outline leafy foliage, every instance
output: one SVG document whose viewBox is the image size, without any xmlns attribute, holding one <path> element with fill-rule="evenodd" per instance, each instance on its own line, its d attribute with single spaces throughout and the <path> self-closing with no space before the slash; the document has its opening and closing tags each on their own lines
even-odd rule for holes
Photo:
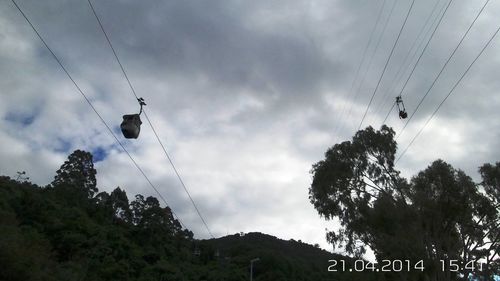
<svg viewBox="0 0 500 281">
<path fill-rule="evenodd" d="M 255 234 L 231 236 L 214 240 L 198 241 L 193 239 L 193 233 L 187 229 L 183 229 L 168 207 L 162 207 L 156 198 L 138 195 L 130 202 L 125 191 L 118 187 L 110 193 L 98 191 L 95 178 L 96 172 L 93 166 L 91 153 L 76 150 L 59 169 L 53 183 L 43 188 L 25 181 L 21 182 L 0 176 L 0 280 L 16 281 L 21 280 L 90 280 L 94 281 L 109 280 L 170 280 L 205 280 L 210 281 L 223 280 L 242 281 L 249 279 L 248 262 L 257 255 L 262 259 L 255 267 L 254 280 L 332 280 L 377 280 L 365 275 L 353 275 L 327 272 L 327 262 L 332 256 L 326 252 L 310 245 L 293 241 L 284 241 L 267 235 Z M 200 255 L 193 255 L 198 248 Z"/>
<path fill-rule="evenodd" d="M 328 272 L 329 260 L 346 260 L 347 267 L 352 267 L 353 259 L 336 254 L 332 254 L 326 251 L 300 241 L 291 240 L 285 241 L 269 235 L 253 232 L 255 233 L 239 234 L 231 235 L 217 239 L 205 240 L 199 243 L 202 255 L 202 259 L 210 261 L 222 260 L 221 266 L 233 270 L 240 268 L 245 269 L 248 273 L 250 264 L 249 261 L 258 257 L 260 260 L 254 263 L 254 280 L 336 280 L 340 281 L 347 280 L 380 280 L 377 276 L 370 272 L 361 272 L 357 273 L 347 272 Z M 245 278 L 243 280 L 249 280 Z"/>
<path fill-rule="evenodd" d="M 457 280 L 466 278 L 473 270 L 464 266 L 471 261 L 477 262 L 486 260 L 488 268 L 480 272 L 474 269 L 475 275 L 490 279 L 498 269 L 500 233 L 499 228 L 500 216 L 499 191 L 500 165 L 485 164 L 479 169 L 484 181 L 478 185 L 462 171 L 458 170 L 441 160 L 437 160 L 424 170 L 408 181 L 400 176 L 400 172 L 395 169 L 394 162 L 397 146 L 394 140 L 394 131 L 384 125 L 378 132 L 369 127 L 356 133 L 352 140 L 335 145 L 325 153 L 325 159 L 315 164 L 312 169 L 313 181 L 309 190 L 310 199 L 319 213 L 327 219 L 340 219 L 341 230 L 327 233 L 327 239 L 337 247 L 344 247 L 346 251 L 355 255 L 362 255 L 368 245 L 375 253 L 378 261 L 399 259 L 416 261 L 423 260 L 428 265 L 425 272 L 406 272 L 386 274 L 395 280 Z M 456 271 L 441 268 L 441 262 L 448 263 L 455 260 L 459 261 L 462 267 Z"/>
<path fill-rule="evenodd" d="M 70 188 L 69 192 L 73 193 L 76 192 L 90 199 L 97 192 L 96 181 L 96 171 L 93 164 L 93 158 L 91 153 L 79 150 L 77 150 L 68 156 L 68 158 L 57 172 L 52 185 L 57 188 Z"/>
</svg>

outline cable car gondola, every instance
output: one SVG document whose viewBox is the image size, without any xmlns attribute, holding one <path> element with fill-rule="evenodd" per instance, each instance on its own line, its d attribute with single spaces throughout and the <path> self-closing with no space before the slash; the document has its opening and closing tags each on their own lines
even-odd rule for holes
<svg viewBox="0 0 500 281">
<path fill-rule="evenodd" d="M 123 134 L 125 138 L 130 139 L 130 138 L 137 139 L 139 135 L 140 131 L 140 127 L 142 123 L 140 116 L 142 114 L 143 106 L 146 105 L 143 98 L 139 98 L 137 99 L 140 105 L 140 110 L 139 114 L 133 114 L 123 115 L 123 120 L 120 126 Z"/>
<path fill-rule="evenodd" d="M 407 113 L 402 99 L 401 95 L 400 95 L 396 97 L 396 103 L 398 108 L 399 114 L 399 118 L 402 119 L 406 119 L 407 117 Z"/>
</svg>

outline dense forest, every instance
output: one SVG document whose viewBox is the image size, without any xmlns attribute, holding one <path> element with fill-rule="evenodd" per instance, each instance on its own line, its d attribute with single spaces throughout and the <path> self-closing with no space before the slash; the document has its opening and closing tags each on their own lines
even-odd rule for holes
<svg viewBox="0 0 500 281">
<path fill-rule="evenodd" d="M 292 240 L 284 241 L 271 236 L 257 233 L 237 234 L 213 240 L 195 240 L 191 231 L 182 228 L 168 207 L 162 207 L 156 198 L 137 195 L 131 202 L 123 189 L 117 188 L 110 193 L 98 191 L 91 153 L 78 150 L 71 154 L 58 171 L 51 185 L 41 187 L 19 178 L 0 177 L 0 280 L 93 280 L 249 280 L 249 264 L 251 259 L 260 258 L 254 265 L 254 280 L 346 280 L 375 280 L 376 276 L 365 273 L 354 274 L 327 271 L 329 259 L 339 259 L 344 257 L 331 254 L 314 246 Z"/>
</svg>

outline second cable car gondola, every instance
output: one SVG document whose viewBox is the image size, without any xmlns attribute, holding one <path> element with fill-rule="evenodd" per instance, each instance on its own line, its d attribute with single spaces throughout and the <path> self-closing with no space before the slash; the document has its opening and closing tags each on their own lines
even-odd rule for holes
<svg viewBox="0 0 500 281">
<path fill-rule="evenodd" d="M 402 99 L 401 95 L 400 95 L 396 97 L 396 103 L 398 108 L 399 114 L 400 119 L 406 119 L 407 117 L 407 113 Z"/>
<path fill-rule="evenodd" d="M 130 139 L 130 138 L 137 139 L 139 135 L 140 131 L 140 127 L 142 123 L 140 116 L 142 113 L 142 107 L 147 104 L 145 103 L 143 98 L 139 98 L 137 99 L 140 105 L 140 110 L 139 114 L 133 114 L 123 115 L 123 120 L 120 126 L 122 133 L 124 137 Z"/>
</svg>

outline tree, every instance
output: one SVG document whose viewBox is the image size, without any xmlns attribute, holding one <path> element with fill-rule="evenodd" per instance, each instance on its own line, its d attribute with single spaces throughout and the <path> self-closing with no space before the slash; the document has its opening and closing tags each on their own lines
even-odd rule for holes
<svg viewBox="0 0 500 281">
<path fill-rule="evenodd" d="M 52 188 L 43 188 L 25 181 L 21 182 L 0 175 L 0 280 L 83 280 L 101 281 L 114 280 L 134 281 L 145 280 L 174 280 L 239 281 L 248 280 L 249 261 L 258 256 L 262 259 L 254 268 L 254 280 L 301 280 L 305 281 L 328 280 L 348 281 L 355 280 L 379 280 L 376 274 L 363 275 L 327 271 L 328 259 L 351 259 L 338 255 L 334 255 L 311 245 L 293 240 L 287 241 L 259 233 L 238 234 L 220 238 L 194 241 L 192 232 L 185 228 L 174 218 L 172 209 L 161 206 L 156 198 L 139 195 L 129 204 L 125 191 L 118 187 L 111 193 L 101 192 L 88 199 L 88 193 L 84 188 L 85 177 L 78 179 L 77 174 L 68 172 L 73 165 L 65 163 L 58 174 Z M 193 254 L 194 244 L 202 251 L 199 257 Z"/>
<path fill-rule="evenodd" d="M 478 242 L 481 240 L 482 235 L 474 226 L 474 218 L 483 215 L 481 206 L 484 202 L 484 196 L 479 192 L 471 178 L 462 171 L 455 169 L 450 165 L 441 160 L 437 160 L 426 169 L 412 179 L 410 196 L 413 212 L 416 213 L 416 218 L 421 244 L 425 250 L 425 260 L 434 265 L 436 280 L 454 280 L 458 279 L 457 272 L 452 272 L 450 263 L 456 260 L 465 265 L 473 257 L 463 254 L 471 251 L 471 248 L 462 242 L 467 239 Z M 463 270 L 462 273 L 470 273 L 470 270 Z M 441 269 L 443 261 L 445 265 L 445 270 Z"/>
<path fill-rule="evenodd" d="M 118 187 L 109 194 L 106 192 L 101 192 L 94 197 L 94 199 L 102 211 L 104 211 L 106 217 L 111 218 L 113 222 L 118 223 L 132 223 L 132 212 L 130 208 L 128 198 L 125 191 Z"/>
<path fill-rule="evenodd" d="M 96 171 L 93 164 L 93 157 L 91 153 L 80 150 L 76 150 L 68 156 L 68 158 L 56 173 L 54 180 L 51 185 L 55 187 L 60 186 L 64 186 L 73 188 L 83 193 L 88 198 L 92 198 L 93 196 L 98 190 L 96 186 Z"/>
<path fill-rule="evenodd" d="M 493 179 L 500 173 L 488 166 L 482 168 L 484 192 L 463 172 L 440 160 L 433 162 L 428 168 L 412 178 L 410 182 L 400 176 L 400 172 L 393 167 L 397 145 L 393 138 L 394 131 L 384 125 L 378 132 L 369 127 L 356 133 L 352 140 L 336 144 L 325 153 L 325 159 L 312 166 L 313 181 L 309 189 L 310 200 L 320 214 L 328 220 L 339 219 L 341 226 L 340 230 L 327 232 L 327 238 L 335 247 L 344 247 L 347 252 L 358 256 L 364 253 L 367 246 L 374 250 L 377 260 L 409 259 L 414 261 L 425 260 L 426 272 L 401 273 L 393 274 L 395 280 L 455 280 L 461 275 L 446 268 L 442 270 L 441 260 L 449 265 L 451 260 L 457 260 L 464 264 L 471 260 L 478 260 L 489 256 L 493 264 L 494 249 L 498 249 L 498 204 L 495 209 L 494 201 L 498 194 L 493 187 L 499 181 Z M 466 276 L 471 270 L 464 269 L 460 271 Z M 484 249 L 487 245 L 490 251 Z"/>
<path fill-rule="evenodd" d="M 483 233 L 486 233 L 485 242 L 475 244 L 476 248 L 482 248 L 485 253 L 486 259 L 486 263 L 491 272 L 489 273 L 491 274 L 495 273 L 500 276 L 500 162 L 498 162 L 494 165 L 490 164 L 485 164 L 479 168 L 482 179 L 481 185 L 484 189 L 486 195 L 492 203 L 490 204 L 485 204 L 488 211 L 484 216 L 479 218 L 476 225 L 481 229 Z"/>
<path fill-rule="evenodd" d="M 335 245 L 345 247 L 346 251 L 351 254 L 360 255 L 366 251 L 365 246 L 357 242 L 369 240 L 365 225 L 367 211 L 374 207 L 375 199 L 388 198 L 398 204 L 405 204 L 405 193 L 408 189 L 406 181 L 399 177 L 399 173 L 394 168 L 394 156 L 396 152 L 396 144 L 393 138 L 395 134 L 393 130 L 384 125 L 380 131 L 375 131 L 370 127 L 363 131 L 359 131 L 353 138 L 352 142 L 346 141 L 335 145 L 325 153 L 325 159 L 313 165 L 311 172 L 313 176 L 313 181 L 309 190 L 309 199 L 321 216 L 330 219 L 338 218 L 344 230 L 337 233 L 330 232 L 327 239 Z"/>
<path fill-rule="evenodd" d="M 169 237 L 179 237 L 186 238 L 193 234 L 188 231 L 183 231 L 180 222 L 173 217 L 172 210 L 168 207 L 162 208 L 156 198 L 150 196 L 146 198 L 141 195 L 136 195 L 136 199 L 131 202 L 132 222 L 136 226 L 140 236 L 152 243 L 160 242 Z"/>
</svg>

